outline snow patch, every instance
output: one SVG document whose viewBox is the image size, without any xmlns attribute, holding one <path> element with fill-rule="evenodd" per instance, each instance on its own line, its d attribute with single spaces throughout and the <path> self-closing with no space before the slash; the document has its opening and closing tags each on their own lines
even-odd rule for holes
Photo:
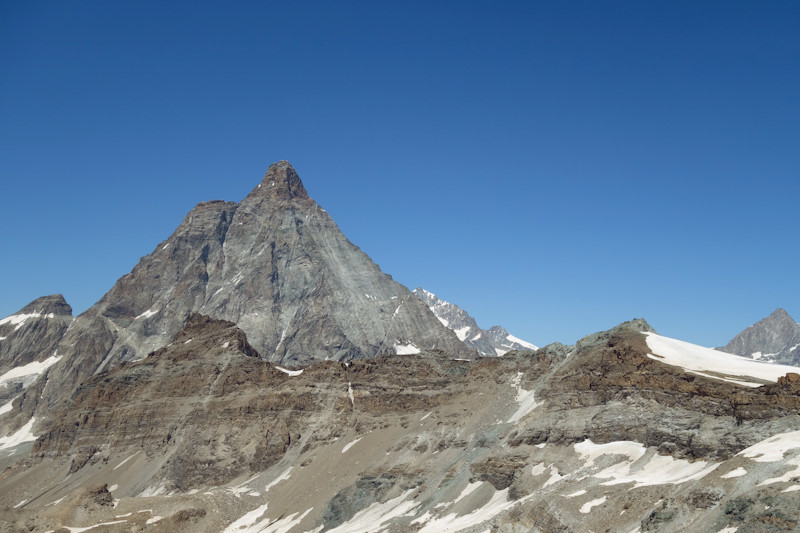
<svg viewBox="0 0 800 533">
<path fill-rule="evenodd" d="M 35 361 L 12 369 L 8 371 L 0 377 L 0 385 L 14 379 L 29 376 L 42 374 L 45 370 L 59 361 L 62 356 L 57 356 L 53 355 L 43 361 Z"/>
<path fill-rule="evenodd" d="M 585 503 L 580 507 L 580 512 L 586 514 L 590 512 L 592 508 L 602 504 L 606 502 L 607 498 L 606 495 L 602 497 Z"/>
<path fill-rule="evenodd" d="M 420 353 L 420 349 L 413 344 L 409 342 L 405 344 L 401 344 L 399 341 L 394 344 L 394 348 L 397 355 L 414 355 Z"/>
<path fill-rule="evenodd" d="M 344 446 L 341 452 L 343 454 L 346 452 L 353 446 L 363 438 L 364 437 L 360 437 L 350 442 Z"/>
<path fill-rule="evenodd" d="M 54 318 L 55 314 L 54 313 L 44 314 L 40 312 L 36 312 L 32 313 L 11 315 L 1 320 L 0 321 L 0 326 L 7 324 L 15 325 L 15 331 L 21 327 L 25 322 L 33 318 L 44 318 L 49 319 Z"/>
<path fill-rule="evenodd" d="M 96 524 L 92 526 L 84 527 L 76 527 L 62 526 L 63 528 L 68 530 L 71 533 L 82 533 L 98 527 L 110 525 L 124 523 L 128 520 L 117 520 L 115 521 L 107 522 Z"/>
<path fill-rule="evenodd" d="M 774 462 L 782 460 L 786 452 L 790 450 L 800 448 L 800 431 L 794 431 L 773 436 L 743 450 L 737 454 L 752 459 L 757 462 Z"/>
<path fill-rule="evenodd" d="M 158 310 L 151 308 L 142 313 L 135 318 L 136 320 L 150 317 L 158 313 Z"/>
<path fill-rule="evenodd" d="M 229 525 L 222 533 L 248 533 L 255 530 L 251 529 L 251 526 L 255 525 L 259 518 L 266 513 L 269 504 L 267 503 L 247 513 Z"/>
<path fill-rule="evenodd" d="M 470 326 L 466 326 L 461 328 L 454 330 L 453 331 L 462 342 L 466 339 L 471 328 Z"/>
<path fill-rule="evenodd" d="M 353 407 L 355 406 L 354 401 L 354 397 L 353 390 L 351 382 L 348 382 L 348 395 L 350 399 L 351 403 Z"/>
<path fill-rule="evenodd" d="M 382 503 L 377 502 L 362 510 L 357 513 L 348 521 L 333 529 L 327 531 L 327 533 L 359 533 L 380 531 L 383 524 L 393 519 L 404 515 L 418 505 L 414 500 L 405 501 L 414 491 L 414 489 L 410 489 L 399 496 Z M 445 530 L 435 530 L 442 532 Z"/>
<path fill-rule="evenodd" d="M 26 442 L 35 441 L 37 437 L 32 432 L 33 425 L 35 424 L 35 417 L 32 417 L 26 424 L 17 430 L 14 434 L 1 438 L 0 439 L 0 450 L 9 449 Z"/>
<path fill-rule="evenodd" d="M 574 445 L 575 450 L 581 455 L 581 459 L 592 465 L 601 455 L 622 455 L 628 458 L 592 475 L 600 479 L 609 478 L 600 485 L 612 485 L 633 482 L 635 487 L 641 487 L 665 484 L 678 484 L 703 478 L 718 467 L 719 463 L 710 463 L 703 461 L 697 461 L 691 462 L 669 456 L 653 455 L 648 461 L 643 464 L 639 461 L 645 454 L 647 450 L 643 444 L 631 441 L 618 441 L 605 444 L 596 444 L 589 439 Z"/>
<path fill-rule="evenodd" d="M 291 465 L 290 467 L 274 480 L 265 486 L 265 492 L 269 492 L 269 490 L 281 482 L 290 479 L 290 474 L 293 468 Z"/>
<path fill-rule="evenodd" d="M 740 477 L 745 475 L 748 473 L 747 470 L 742 467 L 740 467 L 728 473 L 727 473 L 720 476 L 720 478 L 726 479 Z"/>
<path fill-rule="evenodd" d="M 118 469 L 133 458 L 141 452 L 137 452 L 123 460 L 116 466 L 112 469 L 112 471 Z"/>
<path fill-rule="evenodd" d="M 680 367 L 686 370 L 698 372 L 714 372 L 730 377 L 751 378 L 742 380 L 753 382 L 759 385 L 756 380 L 775 381 L 789 372 L 800 373 L 800 368 L 763 362 L 718 351 L 671 338 L 665 337 L 649 332 L 645 332 L 647 345 L 653 354 L 648 357 L 666 364 Z"/>
<path fill-rule="evenodd" d="M 540 349 L 536 345 L 520 339 L 510 334 L 509 333 L 506 337 L 507 340 L 513 343 L 516 343 L 534 351 Z"/>
<path fill-rule="evenodd" d="M 277 365 L 275 365 L 276 368 L 282 372 L 286 373 L 290 376 L 297 376 L 303 373 L 303 369 L 297 370 L 289 370 L 284 368 Z"/>
<path fill-rule="evenodd" d="M 6 403 L 1 406 L 0 407 L 0 415 L 1 415 L 12 410 L 12 406 L 14 399 L 12 399 Z"/>
<path fill-rule="evenodd" d="M 529 391 L 521 388 L 520 383 L 524 373 L 518 372 L 516 376 L 512 380 L 512 386 L 516 386 L 517 392 L 515 398 L 520 407 L 517 410 L 508 420 L 509 423 L 513 423 L 520 420 L 531 412 L 537 407 L 543 404 L 543 402 L 535 402 L 534 390 Z"/>
<path fill-rule="evenodd" d="M 484 523 L 492 519 L 499 514 L 509 509 L 527 499 L 515 500 L 508 501 L 508 488 L 503 490 L 495 492 L 490 500 L 483 506 L 466 515 L 459 516 L 454 512 L 441 517 L 435 518 L 428 512 L 410 523 L 414 524 L 426 524 L 417 533 L 455 533 Z"/>
</svg>

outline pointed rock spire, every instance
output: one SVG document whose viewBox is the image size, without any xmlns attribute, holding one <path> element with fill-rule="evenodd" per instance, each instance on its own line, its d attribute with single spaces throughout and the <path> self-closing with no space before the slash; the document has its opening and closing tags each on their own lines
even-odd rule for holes
<svg viewBox="0 0 800 533">
<path fill-rule="evenodd" d="M 291 199 L 296 198 L 303 199 L 309 197 L 297 173 L 288 161 L 283 160 L 270 165 L 262 181 L 247 197 L 263 197 L 277 199 Z"/>
</svg>

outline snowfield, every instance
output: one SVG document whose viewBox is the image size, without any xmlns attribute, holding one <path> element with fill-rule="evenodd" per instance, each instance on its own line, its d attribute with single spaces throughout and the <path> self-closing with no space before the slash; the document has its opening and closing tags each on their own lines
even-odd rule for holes
<svg viewBox="0 0 800 533">
<path fill-rule="evenodd" d="M 762 362 L 703 347 L 686 342 L 658 335 L 654 333 L 646 332 L 647 344 L 652 353 L 649 357 L 666 364 L 680 367 L 688 371 L 712 378 L 730 382 L 745 386 L 754 387 L 762 385 L 764 381 L 775 382 L 781 377 L 791 372 L 800 374 L 800 368 L 786 365 L 781 365 Z M 709 371 L 723 376 L 709 375 Z"/>
</svg>

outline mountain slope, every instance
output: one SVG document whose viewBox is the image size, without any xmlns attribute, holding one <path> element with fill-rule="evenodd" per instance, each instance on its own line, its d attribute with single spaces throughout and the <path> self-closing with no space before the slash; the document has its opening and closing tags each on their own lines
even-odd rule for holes
<svg viewBox="0 0 800 533">
<path fill-rule="evenodd" d="M 773 362 L 796 365 L 800 364 L 800 326 L 784 309 L 777 309 L 772 314 L 746 329 L 733 338 L 726 346 L 717 348 L 722 351 L 746 357 Z"/>
<path fill-rule="evenodd" d="M 484 357 L 501 356 L 512 350 L 537 350 L 537 346 L 513 336 L 500 326 L 494 326 L 487 330 L 480 329 L 473 317 L 456 305 L 441 299 L 431 292 L 419 287 L 412 292 L 427 305 L 442 324 L 455 332 L 459 339 L 469 346 L 477 350 L 480 355 Z"/>
<path fill-rule="evenodd" d="M 125 363 L 84 383 L 72 404 L 58 407 L 44 424 L 30 458 L 6 470 L 0 479 L 0 522 L 34 531 L 100 526 L 111 533 L 138 527 L 153 531 L 296 533 L 312 531 L 350 532 L 615 531 L 763 531 L 764 523 L 789 532 L 800 524 L 800 414 L 800 374 L 763 376 L 759 369 L 776 367 L 751 361 L 733 364 L 749 379 L 769 378 L 761 387 L 745 386 L 714 374 L 717 354 L 657 335 L 639 319 L 582 339 L 576 346 L 551 345 L 536 352 L 513 352 L 504 357 L 464 361 L 437 352 L 387 356 L 347 362 L 320 361 L 295 371 L 259 359 L 234 324 L 193 314 L 168 345 L 141 361 Z M 701 355 L 688 372 L 680 352 Z M 5 453 L 24 454 L 13 447 Z"/>
</svg>

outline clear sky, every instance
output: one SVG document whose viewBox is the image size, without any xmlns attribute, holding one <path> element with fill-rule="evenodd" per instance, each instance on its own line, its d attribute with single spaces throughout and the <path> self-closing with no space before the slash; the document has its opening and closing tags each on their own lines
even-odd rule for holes
<svg viewBox="0 0 800 533">
<path fill-rule="evenodd" d="M 497 323 L 533 343 L 566 342 L 635 317 L 645 317 L 661 334 L 705 345 L 718 345 L 780 306 L 800 320 L 800 209 L 800 2 L 717 1 L 545 2 L 46 2 L 0 2 L 0 150 L 2 253 L 0 260 L 0 316 L 11 314 L 38 296 L 60 292 L 81 313 L 174 230 L 194 203 L 212 199 L 240 200 L 259 182 L 269 163 L 287 158 L 297 169 L 311 196 L 330 213 L 347 236 L 387 272 L 410 289 L 420 285 L 469 311 L 484 329 Z"/>
</svg>

